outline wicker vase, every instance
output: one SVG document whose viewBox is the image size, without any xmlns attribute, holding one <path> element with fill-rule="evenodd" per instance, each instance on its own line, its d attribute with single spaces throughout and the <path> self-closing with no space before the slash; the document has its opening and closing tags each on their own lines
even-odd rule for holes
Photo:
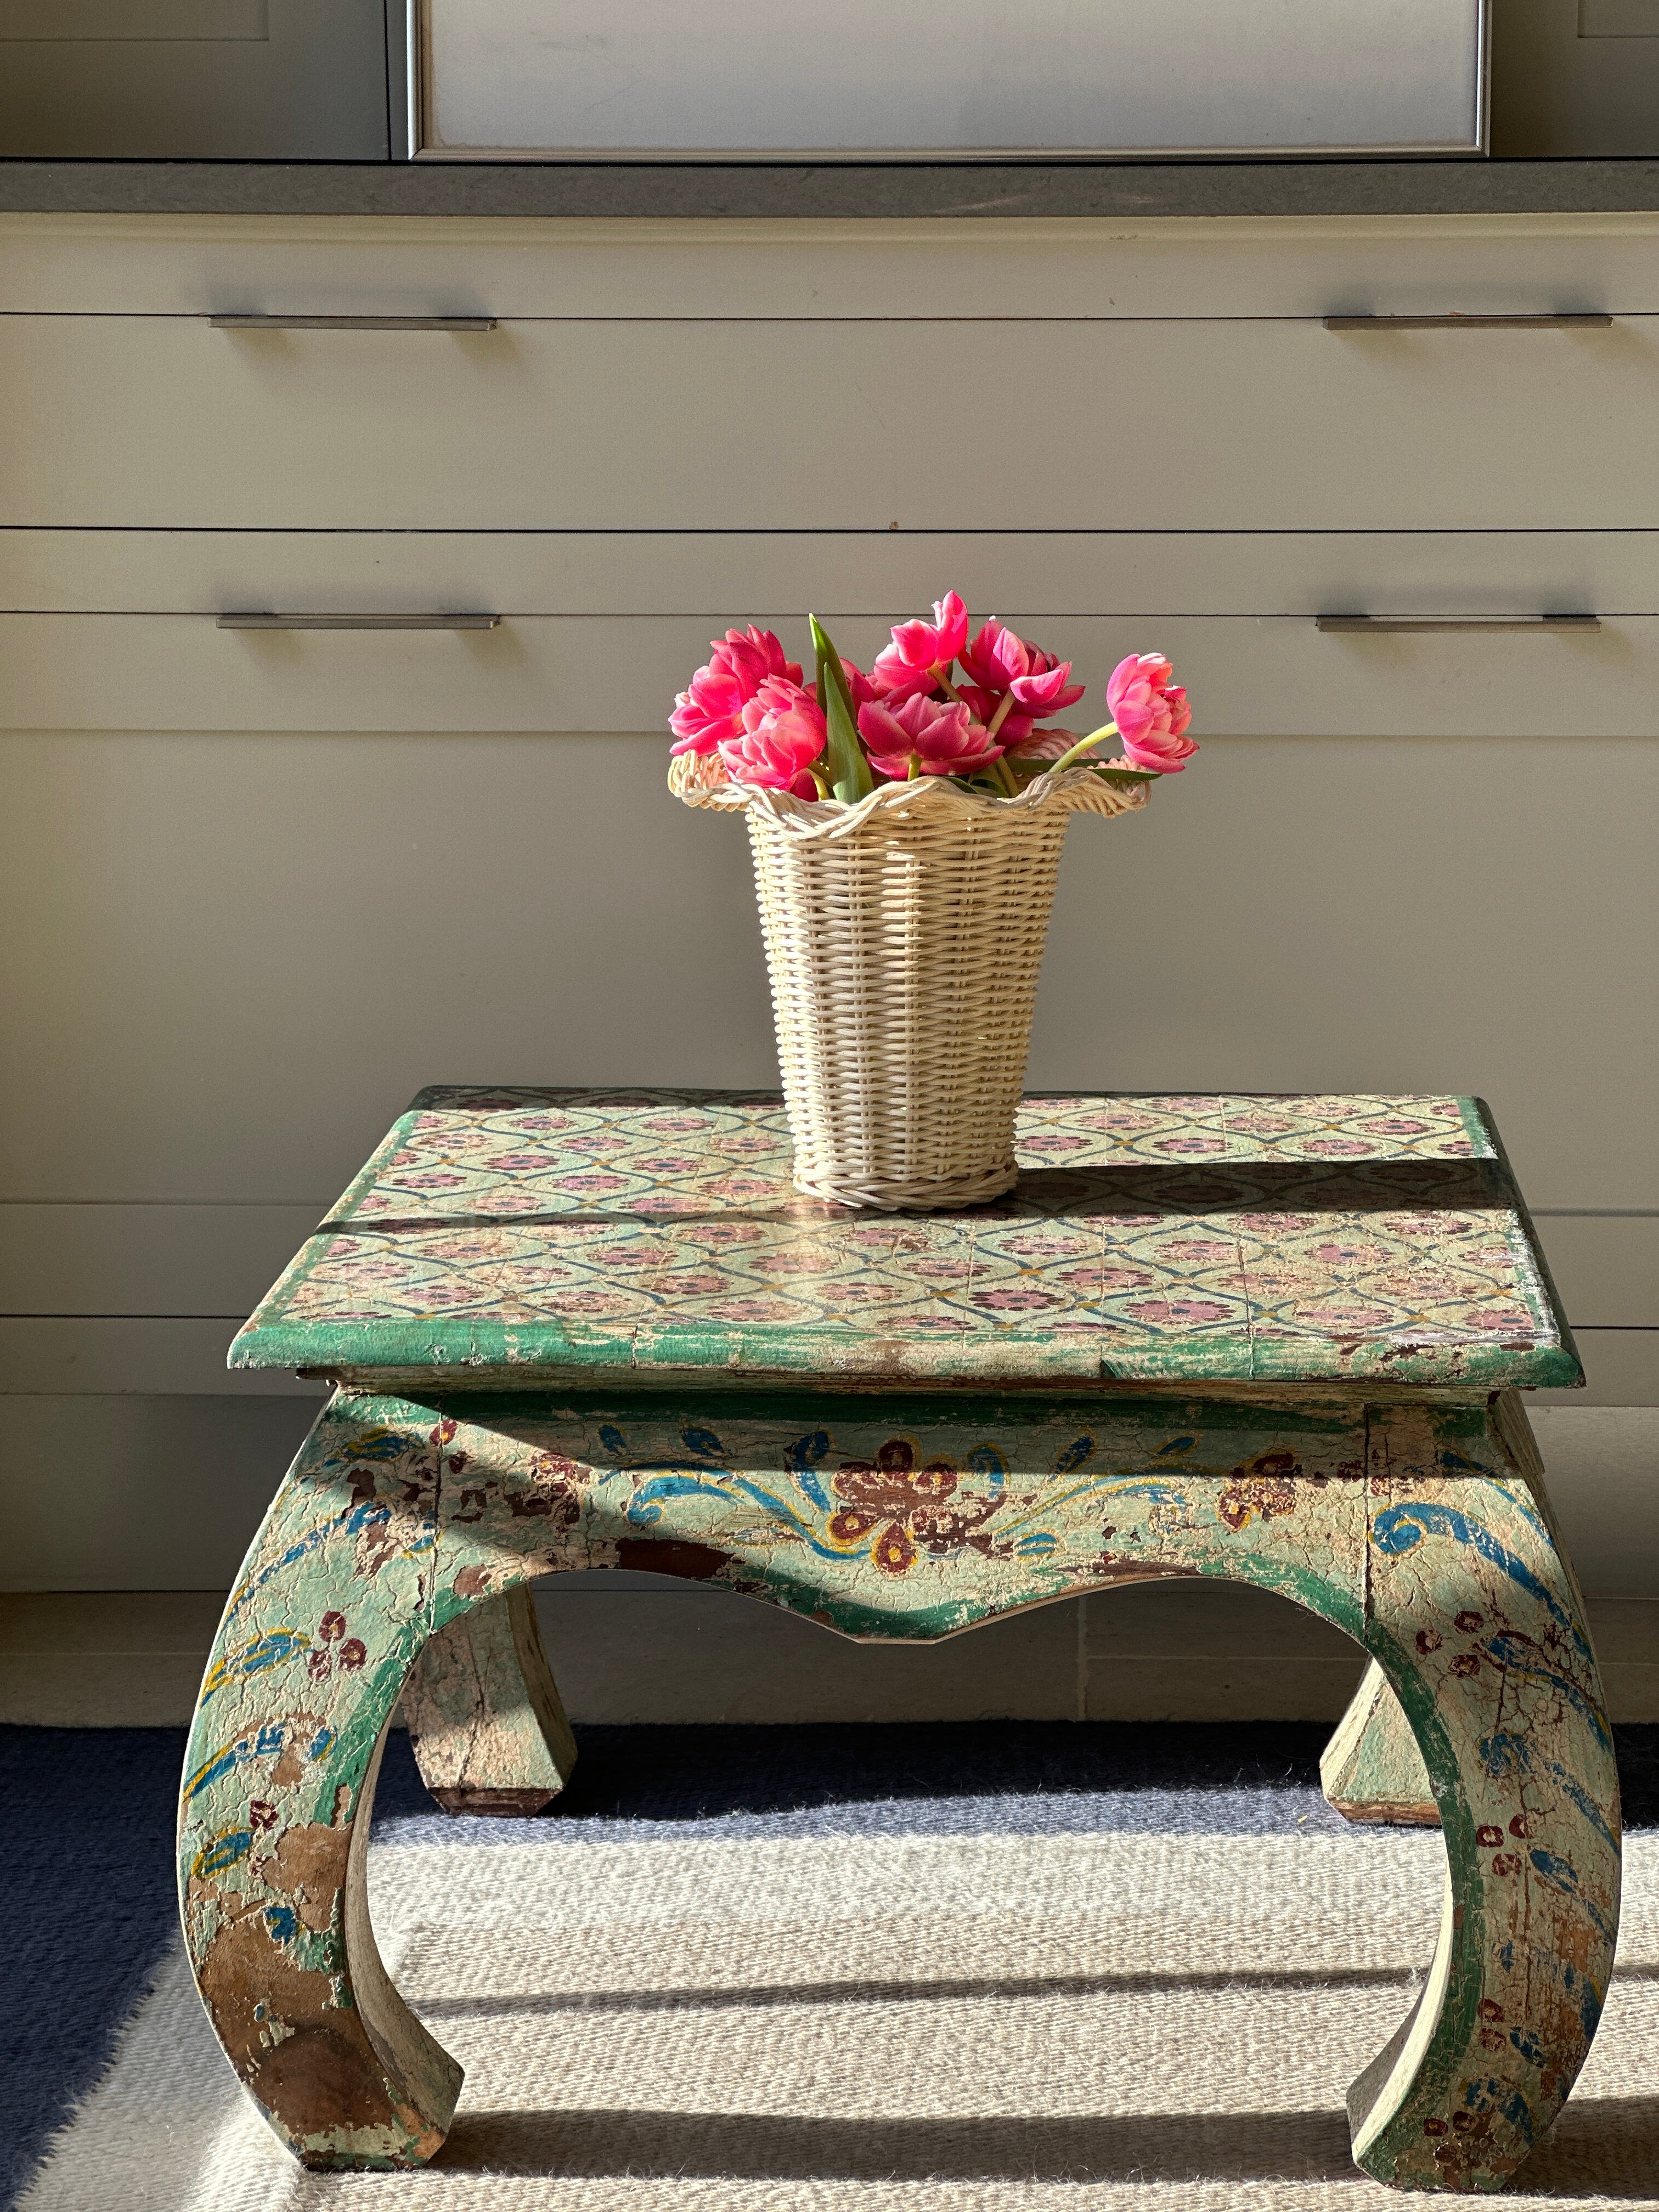
<svg viewBox="0 0 1659 2212">
<path fill-rule="evenodd" d="M 1146 805 L 1146 787 L 1112 787 L 1083 768 L 1036 779 L 1016 799 L 981 797 L 939 777 L 884 786 L 857 805 L 814 801 L 715 781 L 717 763 L 677 761 L 671 785 L 690 805 L 744 809 L 750 833 L 797 1188 L 860 1208 L 927 1210 L 992 1200 L 1014 1185 L 1013 1125 L 1024 1080 L 1038 975 L 1067 821 L 1079 810 L 1113 816 Z"/>
</svg>

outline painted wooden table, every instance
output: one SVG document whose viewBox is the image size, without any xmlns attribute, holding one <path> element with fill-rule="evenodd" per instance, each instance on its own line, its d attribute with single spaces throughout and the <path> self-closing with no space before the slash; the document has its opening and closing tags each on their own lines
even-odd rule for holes
<svg viewBox="0 0 1659 2212">
<path fill-rule="evenodd" d="M 234 1341 L 232 1365 L 314 1371 L 338 1385 L 276 1497 L 228 1606 L 198 1705 L 181 1798 L 180 1876 L 187 1939 L 204 1999 L 226 2052 L 278 2133 L 309 2166 L 416 2164 L 443 2142 L 462 2076 L 386 1978 L 368 1921 L 362 1868 L 381 1742 L 401 1693 L 426 1778 L 451 1808 L 538 1810 L 568 1776 L 574 1747 L 538 1642 L 526 1583 L 561 1570 L 623 1565 L 720 1584 L 861 1639 L 933 1639 L 1025 1607 L 1146 1578 L 1208 1575 L 1277 1590 L 1347 1632 L 1375 1663 L 1327 1759 L 1328 1790 L 1352 1814 L 1441 1819 L 1451 1878 L 1440 1940 L 1421 2001 L 1349 2093 L 1356 2161 L 1386 2182 L 1467 2191 L 1499 2187 L 1547 2126 L 1583 2062 L 1608 1979 L 1619 1914 L 1620 1823 L 1613 1747 L 1580 1601 L 1516 1391 L 1583 1378 L 1491 1119 L 1476 1102 L 1445 1098 L 1065 1097 L 1025 1103 L 1018 1190 L 995 1205 L 945 1217 L 860 1214 L 794 1194 L 778 1102 L 732 1093 L 448 1089 L 423 1092 Z"/>
</svg>

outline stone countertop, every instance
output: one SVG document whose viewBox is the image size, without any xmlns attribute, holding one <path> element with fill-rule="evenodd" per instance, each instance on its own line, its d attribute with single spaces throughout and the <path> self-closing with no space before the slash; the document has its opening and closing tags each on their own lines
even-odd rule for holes
<svg viewBox="0 0 1659 2212">
<path fill-rule="evenodd" d="M 842 219 L 1513 215 L 1659 212 L 1659 159 L 1634 158 L 1540 161 L 1462 159 L 1220 162 L 998 162 L 833 164 L 246 162 L 0 160 L 0 211 L 97 214 Z"/>
</svg>

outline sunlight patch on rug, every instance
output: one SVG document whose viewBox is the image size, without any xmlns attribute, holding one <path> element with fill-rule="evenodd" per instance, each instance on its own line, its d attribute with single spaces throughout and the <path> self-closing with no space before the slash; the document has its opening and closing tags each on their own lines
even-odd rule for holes
<svg viewBox="0 0 1659 2212">
<path fill-rule="evenodd" d="M 394 1841 L 371 1854 L 372 1908 L 388 1966 L 408 2001 L 468 2070 L 453 2134 L 432 2167 L 403 2175 L 307 2176 L 276 2142 L 223 2064 L 177 1954 L 22 2203 L 23 2212 L 1394 2212 L 1403 2200 L 1352 2169 L 1342 2095 L 1408 2008 L 1434 1944 L 1444 1860 L 1437 1833 L 948 1835 L 699 1839 L 684 1831 L 605 1843 L 523 1829 L 511 1850 Z M 1659 2212 L 1659 1835 L 1631 1838 L 1620 1969 L 1577 2096 L 1504 2203 L 1524 2212 Z"/>
</svg>

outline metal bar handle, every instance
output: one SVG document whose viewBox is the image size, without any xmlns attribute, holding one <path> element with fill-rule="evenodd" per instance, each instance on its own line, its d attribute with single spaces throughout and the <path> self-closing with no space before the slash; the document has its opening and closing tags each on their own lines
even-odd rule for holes
<svg viewBox="0 0 1659 2212">
<path fill-rule="evenodd" d="M 489 332 L 498 328 L 498 319 L 492 316 L 435 315 L 319 315 L 244 313 L 209 313 L 204 319 L 212 328 L 228 330 L 408 331 L 415 331 Z"/>
<path fill-rule="evenodd" d="M 377 613 L 282 613 L 262 611 L 222 611 L 216 616 L 216 627 L 222 630 L 296 631 L 492 631 L 503 618 L 496 612 Z"/>
<path fill-rule="evenodd" d="M 1436 314 L 1328 314 L 1322 319 L 1327 331 L 1374 331 L 1445 329 L 1483 329 L 1555 331 L 1610 327 L 1615 318 L 1609 313 L 1580 312 L 1501 313 L 1469 313 L 1455 311 Z"/>
<path fill-rule="evenodd" d="M 1316 629 L 1327 633 L 1379 634 L 1437 634 L 1447 632 L 1491 632 L 1500 631 L 1594 633 L 1601 629 L 1601 617 L 1592 613 L 1529 615 L 1395 617 L 1352 614 L 1318 614 L 1315 618 Z"/>
</svg>

